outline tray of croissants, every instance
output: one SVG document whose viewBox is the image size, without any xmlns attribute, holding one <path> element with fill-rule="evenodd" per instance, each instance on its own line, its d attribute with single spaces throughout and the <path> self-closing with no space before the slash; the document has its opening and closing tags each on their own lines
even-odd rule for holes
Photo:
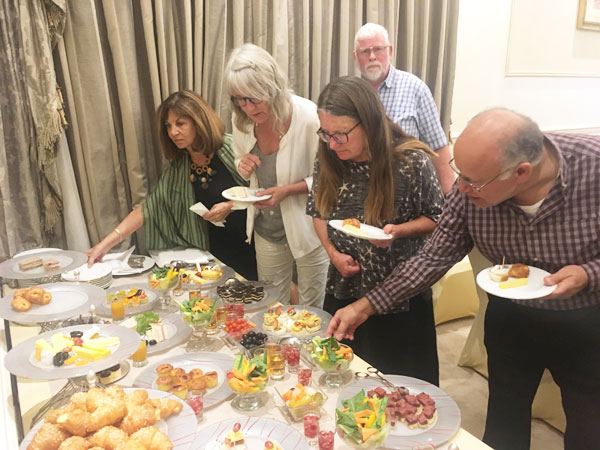
<svg viewBox="0 0 600 450">
<path fill-rule="evenodd" d="M 47 413 L 42 421 L 29 432 L 21 444 L 20 450 L 152 450 L 187 449 L 193 441 L 197 426 L 197 419 L 192 409 L 181 400 L 165 392 L 149 389 L 123 388 L 119 386 L 112 386 L 105 389 L 92 388 L 88 391 L 75 393 L 67 404 Z"/>
</svg>

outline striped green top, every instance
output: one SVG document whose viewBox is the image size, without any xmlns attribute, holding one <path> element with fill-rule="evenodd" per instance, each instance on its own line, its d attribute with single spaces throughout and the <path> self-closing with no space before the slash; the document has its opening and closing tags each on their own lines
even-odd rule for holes
<svg viewBox="0 0 600 450">
<path fill-rule="evenodd" d="M 169 167 L 162 175 L 155 190 L 149 195 L 142 205 L 145 245 L 146 249 L 159 250 L 177 247 L 194 248 L 210 251 L 208 231 L 208 223 L 189 209 L 196 201 L 193 187 L 190 178 L 190 158 L 186 151 L 183 156 L 171 162 Z M 237 182 L 241 185 L 249 185 L 238 173 L 235 167 L 231 136 L 225 133 L 223 145 L 216 153 Z"/>
</svg>

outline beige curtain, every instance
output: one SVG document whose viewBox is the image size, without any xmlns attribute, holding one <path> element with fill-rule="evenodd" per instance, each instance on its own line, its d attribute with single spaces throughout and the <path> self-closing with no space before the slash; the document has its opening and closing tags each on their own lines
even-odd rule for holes
<svg viewBox="0 0 600 450">
<path fill-rule="evenodd" d="M 59 40 L 56 55 L 60 68 L 60 80 L 63 85 L 71 124 L 68 137 L 87 227 L 92 243 L 96 243 L 114 228 L 147 194 L 155 185 L 165 164 L 154 137 L 153 114 L 157 107 L 170 93 L 186 88 L 199 91 L 230 127 L 230 110 L 223 89 L 223 70 L 231 50 L 245 42 L 252 42 L 270 51 L 287 73 L 294 91 L 299 95 L 316 100 L 321 90 L 331 79 L 342 75 L 357 74 L 352 57 L 354 33 L 366 21 L 379 22 L 388 29 L 395 48 L 396 67 L 414 72 L 428 83 L 442 112 L 442 121 L 448 128 L 453 79 L 458 0 L 140 0 L 129 2 L 114 0 L 68 0 L 69 12 L 63 39 Z"/>
<path fill-rule="evenodd" d="M 60 0 L 23 0 L 18 2 L 3 0 L 0 4 L 0 84 L 2 91 L 0 114 L 0 259 L 5 259 L 22 250 L 52 245 L 65 246 L 62 216 L 62 195 L 57 164 L 57 143 L 62 131 L 61 104 L 57 89 L 52 53 L 52 40 L 61 32 L 64 21 L 64 2 Z"/>
</svg>

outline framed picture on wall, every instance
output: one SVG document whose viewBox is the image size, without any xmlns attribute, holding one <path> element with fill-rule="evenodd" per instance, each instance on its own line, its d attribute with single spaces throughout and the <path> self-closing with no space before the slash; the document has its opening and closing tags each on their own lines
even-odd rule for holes
<svg viewBox="0 0 600 450">
<path fill-rule="evenodd" d="M 592 30 L 600 31 L 600 0 L 579 0 L 578 17 L 577 24 L 577 28 L 581 29 Z"/>
</svg>

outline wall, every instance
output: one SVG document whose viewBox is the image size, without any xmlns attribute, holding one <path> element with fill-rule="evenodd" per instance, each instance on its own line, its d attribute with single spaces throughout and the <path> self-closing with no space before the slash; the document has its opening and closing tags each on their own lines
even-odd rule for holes
<svg viewBox="0 0 600 450">
<path fill-rule="evenodd" d="M 535 119 L 543 130 L 580 130 L 586 132 L 600 133 L 600 62 L 600 31 L 576 30 L 577 0 L 460 0 L 456 72 L 453 101 L 451 130 L 453 137 L 458 136 L 470 118 L 483 109 L 495 106 L 505 106 L 528 115 Z M 536 55 L 528 61 L 526 54 Z M 531 11 L 539 11 L 537 17 Z"/>
</svg>

